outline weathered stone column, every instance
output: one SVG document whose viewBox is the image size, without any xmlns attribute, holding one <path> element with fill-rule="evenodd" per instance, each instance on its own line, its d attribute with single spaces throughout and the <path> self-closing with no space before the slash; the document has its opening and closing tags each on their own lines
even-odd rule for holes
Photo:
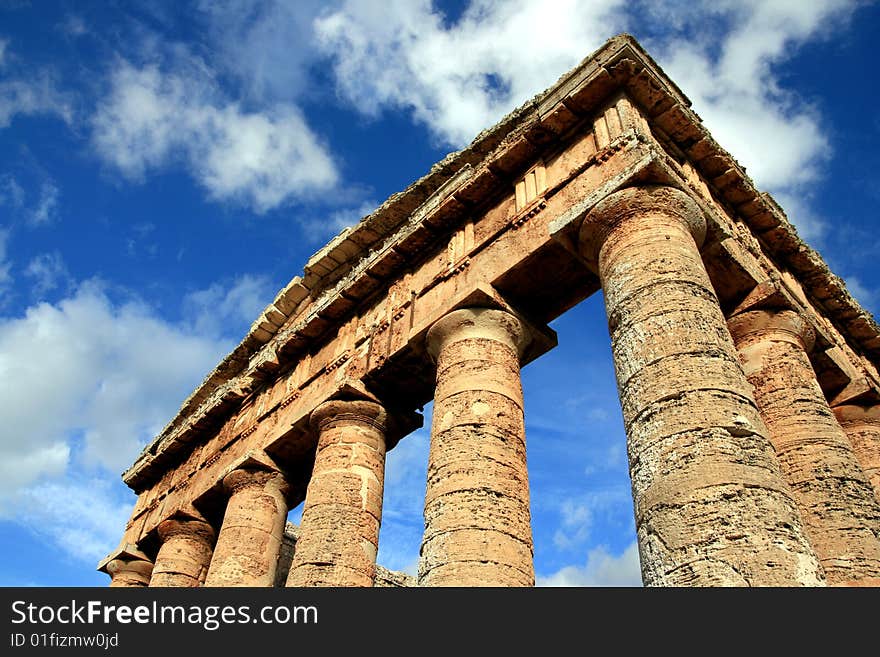
<svg viewBox="0 0 880 657">
<path fill-rule="evenodd" d="M 880 405 L 865 407 L 857 405 L 843 405 L 833 408 L 835 415 L 848 437 L 854 453 L 861 466 L 863 471 L 871 483 L 877 500 L 880 500 Z"/>
<path fill-rule="evenodd" d="M 216 535 L 214 529 L 204 519 L 188 517 L 176 517 L 163 521 L 157 528 L 162 544 L 157 555 L 150 582 L 150 587 L 197 587 L 203 584 L 210 564 Z"/>
<path fill-rule="evenodd" d="M 528 329 L 514 316 L 501 310 L 476 308 L 453 311 L 435 323 L 427 334 L 428 350 L 438 363 L 425 503 L 425 532 L 421 549 L 419 580 L 420 586 L 530 586 L 534 584 L 533 550 L 530 517 L 520 359 L 531 338 Z"/>
<path fill-rule="evenodd" d="M 380 404 L 367 400 L 332 400 L 319 405 L 311 414 L 311 425 L 319 434 L 314 467 L 307 491 L 297 544 L 286 586 L 352 586 L 371 587 L 375 578 L 379 531 L 381 520 L 385 463 L 386 412 Z"/>
<path fill-rule="evenodd" d="M 792 494 L 781 475 L 775 456 L 698 249 L 705 237 L 706 221 L 697 204 L 682 191 L 662 185 L 625 188 L 601 200 L 586 216 L 579 236 L 584 257 L 594 266 L 602 282 L 620 398 L 628 440 L 628 452 L 644 585 L 701 586 L 822 585 L 825 578 L 805 534 Z"/>
<path fill-rule="evenodd" d="M 818 383 L 807 354 L 812 347 L 814 338 L 812 330 L 799 314 L 791 310 L 771 311 L 760 310 L 742 313 L 728 321 L 749 380 L 754 386 L 757 403 L 768 428 L 783 473 L 795 494 L 808 536 L 824 568 L 829 584 L 842 584 L 866 578 L 880 577 L 880 510 L 870 485 L 855 457 L 846 435 L 833 414 Z"/>
<path fill-rule="evenodd" d="M 279 472 L 247 467 L 237 469 L 225 476 L 222 484 L 230 494 L 222 525 L 204 586 L 218 587 L 235 586 L 269 587 L 273 586 L 288 508 L 287 499 L 287 484 L 283 475 Z"/>
<path fill-rule="evenodd" d="M 104 566 L 106 571 L 111 577 L 110 587 L 145 587 L 149 586 L 153 565 L 151 562 L 139 559 L 128 559 L 118 558 L 109 561 Z"/>
</svg>

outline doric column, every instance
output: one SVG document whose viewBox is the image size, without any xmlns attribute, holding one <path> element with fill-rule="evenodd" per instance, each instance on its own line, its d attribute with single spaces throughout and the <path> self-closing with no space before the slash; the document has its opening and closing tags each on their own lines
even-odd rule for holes
<svg viewBox="0 0 880 657">
<path fill-rule="evenodd" d="M 286 586 L 373 586 L 382 508 L 385 462 L 386 411 L 379 403 L 362 399 L 349 401 L 335 400 L 326 402 L 317 407 L 311 415 L 311 425 L 318 433 L 318 443 L 313 471 L 308 486 L 296 548 Z"/>
<path fill-rule="evenodd" d="M 110 587 L 148 587 L 153 569 L 153 564 L 145 560 L 134 558 L 129 559 L 117 558 L 107 562 L 104 567 L 106 571 L 111 577 Z"/>
<path fill-rule="evenodd" d="M 288 508 L 286 497 L 288 485 L 280 472 L 247 467 L 234 470 L 223 478 L 223 485 L 230 496 L 204 586 L 218 587 L 235 586 L 268 587 L 273 586 Z"/>
<path fill-rule="evenodd" d="M 181 517 L 164 520 L 158 527 L 158 533 L 162 543 L 157 555 L 150 582 L 150 587 L 197 587 L 203 584 L 210 564 L 216 535 L 214 529 L 203 518 Z"/>
<path fill-rule="evenodd" d="M 808 536 L 824 568 L 829 584 L 840 584 L 862 579 L 880 577 L 880 510 L 870 485 L 855 457 L 846 435 L 831 410 L 818 383 L 807 354 L 812 347 L 814 338 L 812 330 L 799 314 L 789 310 L 773 311 L 759 310 L 739 314 L 729 321 L 748 379 L 754 386 L 757 403 L 768 428 L 783 473 L 795 494 Z"/>
<path fill-rule="evenodd" d="M 822 585 L 825 578 L 805 534 L 792 494 L 781 475 L 775 456 L 698 249 L 705 237 L 706 221 L 696 202 L 679 190 L 664 185 L 625 188 L 601 200 L 586 216 L 579 235 L 583 254 L 602 281 L 616 373 L 626 431 L 643 581 L 645 585 L 701 586 Z"/>
<path fill-rule="evenodd" d="M 534 584 L 533 549 L 530 519 L 522 390 L 520 378 L 520 358 L 531 337 L 523 323 L 510 313 L 494 309 L 476 308 L 452 311 L 430 327 L 427 337 L 428 350 L 438 363 L 425 502 L 425 532 L 421 549 L 419 580 L 420 586 L 530 586 Z"/>
<path fill-rule="evenodd" d="M 861 466 L 863 471 L 871 483 L 877 500 L 880 500 L 880 405 L 865 407 L 857 405 L 843 405 L 833 408 L 835 415 L 848 437 L 854 453 Z"/>
</svg>

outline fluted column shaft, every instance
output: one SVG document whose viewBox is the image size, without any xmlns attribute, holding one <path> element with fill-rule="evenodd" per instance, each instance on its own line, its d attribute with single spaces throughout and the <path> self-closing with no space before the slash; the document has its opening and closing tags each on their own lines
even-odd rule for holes
<svg viewBox="0 0 880 657">
<path fill-rule="evenodd" d="M 842 584 L 866 578 L 880 577 L 880 509 L 871 487 L 854 454 L 846 435 L 831 410 L 818 383 L 808 357 L 813 341 L 812 331 L 803 318 L 792 310 L 764 311 L 745 312 L 732 318 L 729 323 L 743 362 L 748 379 L 754 386 L 758 406 L 771 432 L 771 438 L 783 473 L 794 492 L 810 540 L 824 568 L 829 584 Z"/>
<path fill-rule="evenodd" d="M 419 570 L 420 586 L 530 586 L 534 584 L 533 549 L 530 516 L 520 359 L 531 335 L 518 319 L 505 311 L 476 308 L 453 311 L 434 324 L 428 332 L 428 350 L 438 363 L 425 502 L 425 528 Z"/>
<path fill-rule="evenodd" d="M 210 564 L 216 535 L 212 527 L 205 520 L 192 518 L 174 518 L 163 521 L 158 527 L 158 533 L 162 543 L 156 558 L 149 585 L 153 587 L 197 587 L 203 584 Z"/>
<path fill-rule="evenodd" d="M 106 571 L 111 577 L 110 587 L 146 587 L 150 584 L 150 580 L 153 569 L 153 563 L 145 560 L 137 559 L 129 559 L 117 558 L 106 563 Z"/>
<path fill-rule="evenodd" d="M 334 401 L 319 405 L 311 414 L 311 424 L 319 435 L 314 467 L 307 491 L 298 540 L 286 586 L 374 586 L 384 483 L 386 412 L 380 404 L 366 400 Z"/>
<path fill-rule="evenodd" d="M 224 478 L 223 485 L 230 495 L 205 584 L 213 587 L 236 586 L 273 587 L 288 508 L 286 499 L 287 485 L 283 475 L 278 472 L 246 468 L 233 471 Z"/>
<path fill-rule="evenodd" d="M 698 249 L 705 237 L 706 221 L 697 204 L 681 190 L 660 186 L 626 188 L 606 197 L 589 212 L 581 228 L 580 241 L 584 258 L 594 266 L 602 282 L 617 379 L 626 430 L 643 580 L 646 585 L 752 586 L 767 585 L 818 585 L 824 582 L 820 566 L 805 536 L 792 494 L 782 477 L 762 421 Z"/>
<path fill-rule="evenodd" d="M 869 407 L 864 407 L 856 405 L 841 405 L 833 409 L 836 417 L 848 437 L 854 453 L 862 468 L 872 485 L 876 499 L 880 501 L 880 405 Z"/>
</svg>

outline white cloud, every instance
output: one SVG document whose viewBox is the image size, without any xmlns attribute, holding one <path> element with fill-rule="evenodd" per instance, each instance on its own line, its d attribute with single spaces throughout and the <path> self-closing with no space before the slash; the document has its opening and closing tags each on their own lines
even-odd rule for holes
<svg viewBox="0 0 880 657">
<path fill-rule="evenodd" d="M 42 175 L 43 180 L 40 184 L 39 191 L 32 206 L 28 201 L 28 195 L 25 190 L 15 177 L 10 174 L 2 174 L 0 178 L 0 206 L 6 206 L 13 210 L 15 215 L 22 216 L 26 222 L 32 226 L 37 226 L 49 224 L 57 218 L 60 192 L 59 188 L 49 176 Z"/>
<path fill-rule="evenodd" d="M 312 22 L 321 9 L 327 6 L 326 0 L 236 0 L 220 3 L 209 0 L 203 0 L 199 4 L 200 13 L 207 19 L 213 52 L 217 55 L 216 63 L 233 74 L 244 87 L 249 98 L 265 101 L 292 100 L 316 90 L 308 78 L 309 68 L 319 56 L 314 47 Z"/>
<path fill-rule="evenodd" d="M 537 585 L 549 587 L 570 587 L 603 586 L 625 587 L 642 586 L 640 566 L 637 544 L 633 542 L 620 555 L 613 555 L 603 545 L 589 551 L 585 566 L 567 566 L 548 576 L 537 576 Z"/>
<path fill-rule="evenodd" d="M 472 0 L 459 19 L 450 25 L 428 0 L 416 2 L 397 1 L 380 9 L 373 3 L 349 1 L 315 21 L 320 47 L 333 58 L 338 89 L 359 111 L 372 116 L 387 108 L 407 110 L 442 142 L 461 147 L 509 110 L 545 88 L 607 38 L 644 20 L 667 28 L 645 45 L 689 96 L 717 140 L 746 166 L 758 184 L 787 199 L 804 198 L 806 202 L 792 204 L 789 214 L 807 239 L 821 239 L 823 221 L 808 212 L 809 185 L 821 176 L 830 151 L 818 109 L 785 89 L 775 69 L 808 40 L 824 37 L 852 14 L 856 0 L 830 0 L 813 2 L 749 0 L 694 0 L 683 13 L 680 2 L 625 3 L 614 0 L 587 2 L 532 0 Z"/>
<path fill-rule="evenodd" d="M 559 525 L 553 536 L 554 545 L 558 550 L 569 551 L 584 546 L 592 536 L 592 531 L 597 519 L 606 522 L 617 518 L 625 508 L 628 514 L 631 509 L 631 494 L 628 487 L 616 485 L 596 488 L 588 476 L 584 483 L 587 487 L 585 492 L 574 493 L 567 491 L 554 501 L 560 520 Z"/>
<path fill-rule="evenodd" d="M 370 214 L 378 207 L 379 203 L 373 200 L 367 200 L 354 207 L 335 210 L 320 218 L 313 218 L 300 220 L 306 239 L 310 242 L 314 242 L 323 244 L 346 228 L 352 227 L 364 217 Z"/>
<path fill-rule="evenodd" d="M 184 314 L 193 331 L 200 335 L 212 336 L 227 335 L 242 335 L 267 305 L 271 302 L 276 291 L 267 278 L 247 274 L 239 277 L 231 283 L 215 283 L 207 288 L 195 291 L 186 295 L 183 301 Z"/>
<path fill-rule="evenodd" d="M 810 184 L 820 178 L 831 151 L 819 111 L 807 98 L 802 98 L 785 89 L 774 67 L 790 58 L 804 42 L 831 34 L 841 21 L 846 21 L 859 3 L 849 0 L 832 0 L 812 2 L 711 0 L 691 3 L 688 13 L 682 15 L 675 3 L 651 4 L 658 20 L 677 12 L 680 31 L 675 30 L 656 45 L 656 56 L 669 74 L 689 97 L 717 141 L 739 159 L 759 186 L 773 192 L 806 239 L 819 241 L 825 229 L 822 219 L 809 210 Z M 683 39 L 685 32 L 695 37 Z M 724 36 L 717 40 L 718 29 Z"/>
<path fill-rule="evenodd" d="M 9 230 L 0 229 L 0 305 L 1 305 L 8 290 L 11 285 L 12 281 L 10 273 L 10 264 L 7 260 L 7 243 L 9 235 Z"/>
<path fill-rule="evenodd" d="M 4 39 L 0 39 L 0 67 L 5 66 L 6 51 L 8 44 L 8 40 Z"/>
<path fill-rule="evenodd" d="M 877 290 L 868 286 L 858 276 L 849 276 L 845 278 L 846 286 L 850 292 L 860 303 L 864 307 L 869 309 L 873 308 L 874 304 L 877 300 Z"/>
<path fill-rule="evenodd" d="M 157 433 L 192 388 L 230 346 L 227 341 L 201 336 L 164 321 L 139 301 L 113 302 L 100 282 L 81 283 L 74 294 L 56 304 L 40 303 L 28 308 L 23 316 L 0 319 L 0 380 L 12 382 L 0 397 L 0 417 L 5 418 L 0 431 L 0 510 L 9 506 L 15 494 L 43 479 L 57 477 L 76 460 L 79 466 L 105 468 L 116 474 L 129 465 L 142 446 Z"/>
<path fill-rule="evenodd" d="M 336 184 L 336 168 L 328 152 L 308 127 L 300 111 L 293 105 L 277 105 L 258 113 L 245 111 L 238 104 L 223 97 L 217 85 L 204 71 L 198 75 L 199 63 L 195 62 L 177 72 L 164 72 L 154 65 L 138 68 L 122 62 L 112 76 L 110 93 L 99 106 L 93 122 L 93 140 L 98 154 L 130 179 L 142 178 L 148 171 L 177 162 L 182 163 L 213 199 L 240 202 L 261 213 L 280 206 L 293 199 L 312 197 Z"/>
<path fill-rule="evenodd" d="M 119 543 L 121 531 L 129 517 L 134 500 L 134 494 L 123 495 L 121 485 L 113 486 L 108 480 L 96 477 L 71 477 L 63 480 L 40 483 L 20 490 L 14 497 L 14 513 L 6 517 L 26 526 L 29 530 L 55 544 L 64 547 L 64 556 L 93 565 L 107 554 Z"/>
<path fill-rule="evenodd" d="M 71 123 L 73 114 L 72 104 L 68 96 L 57 89 L 56 81 L 50 74 L 41 73 L 25 78 L 5 79 L 0 81 L 0 128 L 7 128 L 17 115 L 53 115 L 59 117 L 67 123 Z"/>
<path fill-rule="evenodd" d="M 8 174 L 0 176 L 0 205 L 8 206 L 15 209 L 19 209 L 23 207 L 25 197 L 24 190 L 14 177 Z"/>
<path fill-rule="evenodd" d="M 569 550 L 584 543 L 589 537 L 593 522 L 593 513 L 590 504 L 580 504 L 567 498 L 562 504 L 560 510 L 562 518 L 561 526 L 554 534 L 554 545 L 561 550 Z"/>
<path fill-rule="evenodd" d="M 58 26 L 62 33 L 70 37 L 76 38 L 84 35 L 89 32 L 88 28 L 83 18 L 75 14 L 71 14 L 64 19 Z"/>
<path fill-rule="evenodd" d="M 35 297 L 42 297 L 47 293 L 69 284 L 70 278 L 67 268 L 59 252 L 39 254 L 29 262 L 24 271 L 25 275 L 33 280 L 32 292 Z"/>
<path fill-rule="evenodd" d="M 494 0 L 474 0 L 454 25 L 446 26 L 443 15 L 427 1 L 396 0 L 392 2 L 345 2 L 339 10 L 318 18 L 316 28 L 320 47 L 333 58 L 339 91 L 361 111 L 374 115 L 386 107 L 408 110 L 442 142 L 456 146 L 469 142 L 479 131 L 495 122 L 506 112 L 548 86 L 604 40 L 624 27 L 623 0 L 579 1 L 575 0 L 502 2 Z"/>
<path fill-rule="evenodd" d="M 59 190 L 52 180 L 45 180 L 40 187 L 39 197 L 36 206 L 31 212 L 28 219 L 33 225 L 44 225 L 53 221 L 57 216 L 59 194 Z"/>
</svg>

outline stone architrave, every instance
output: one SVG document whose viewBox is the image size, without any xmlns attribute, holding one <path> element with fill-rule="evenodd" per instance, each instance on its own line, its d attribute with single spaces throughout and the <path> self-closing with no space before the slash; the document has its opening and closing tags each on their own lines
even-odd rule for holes
<svg viewBox="0 0 880 657">
<path fill-rule="evenodd" d="M 730 319 L 729 324 L 748 378 L 754 387 L 756 401 L 768 428 L 783 473 L 795 494 L 808 536 L 824 568 L 829 584 L 843 584 L 880 577 L 880 509 L 870 484 L 859 464 L 847 437 L 831 410 L 819 385 L 808 356 L 814 341 L 813 331 L 800 314 L 790 310 L 758 310 L 741 313 Z"/>
<path fill-rule="evenodd" d="M 110 587 L 145 587 L 149 586 L 154 564 L 145 560 L 133 558 L 131 559 L 117 558 L 106 562 L 105 567 L 106 571 L 111 577 Z"/>
<path fill-rule="evenodd" d="M 580 229 L 581 252 L 601 278 L 626 432 L 643 580 L 646 586 L 707 586 L 822 585 L 825 577 L 805 534 L 792 494 L 781 475 L 773 450 L 699 252 L 706 230 L 705 218 L 695 200 L 680 190 L 666 186 L 627 187 L 609 195 L 590 210 Z"/>
<path fill-rule="evenodd" d="M 271 587 L 274 583 L 288 507 L 287 498 L 288 486 L 283 474 L 277 471 L 248 467 L 241 467 L 224 476 L 223 485 L 229 496 L 224 517 L 204 586 L 215 587 Z"/>
<path fill-rule="evenodd" d="M 162 543 L 155 561 L 150 582 L 150 587 L 197 587 L 203 584 L 211 561 L 216 534 L 210 524 L 203 519 L 188 517 L 176 517 L 163 521 L 158 528 L 158 533 Z"/>
<path fill-rule="evenodd" d="M 520 359 L 531 338 L 529 330 L 517 317 L 505 311 L 483 308 L 454 310 L 435 323 L 427 334 L 428 350 L 437 363 L 436 385 L 425 503 L 425 527 L 419 570 L 419 586 L 532 586 L 534 582 L 533 548 L 530 518 L 522 387 L 520 379 Z"/>
<path fill-rule="evenodd" d="M 311 415 L 311 426 L 319 434 L 314 466 L 307 490 L 297 544 L 286 586 L 349 586 L 372 587 L 375 579 L 379 531 L 381 520 L 385 463 L 386 411 L 380 404 L 366 399 L 351 400 L 332 400 L 319 405 Z"/>
<path fill-rule="evenodd" d="M 880 502 L 880 405 L 865 407 L 857 405 L 848 404 L 834 407 L 835 415 L 848 437 L 855 455 L 873 487 L 876 499 Z"/>
</svg>

